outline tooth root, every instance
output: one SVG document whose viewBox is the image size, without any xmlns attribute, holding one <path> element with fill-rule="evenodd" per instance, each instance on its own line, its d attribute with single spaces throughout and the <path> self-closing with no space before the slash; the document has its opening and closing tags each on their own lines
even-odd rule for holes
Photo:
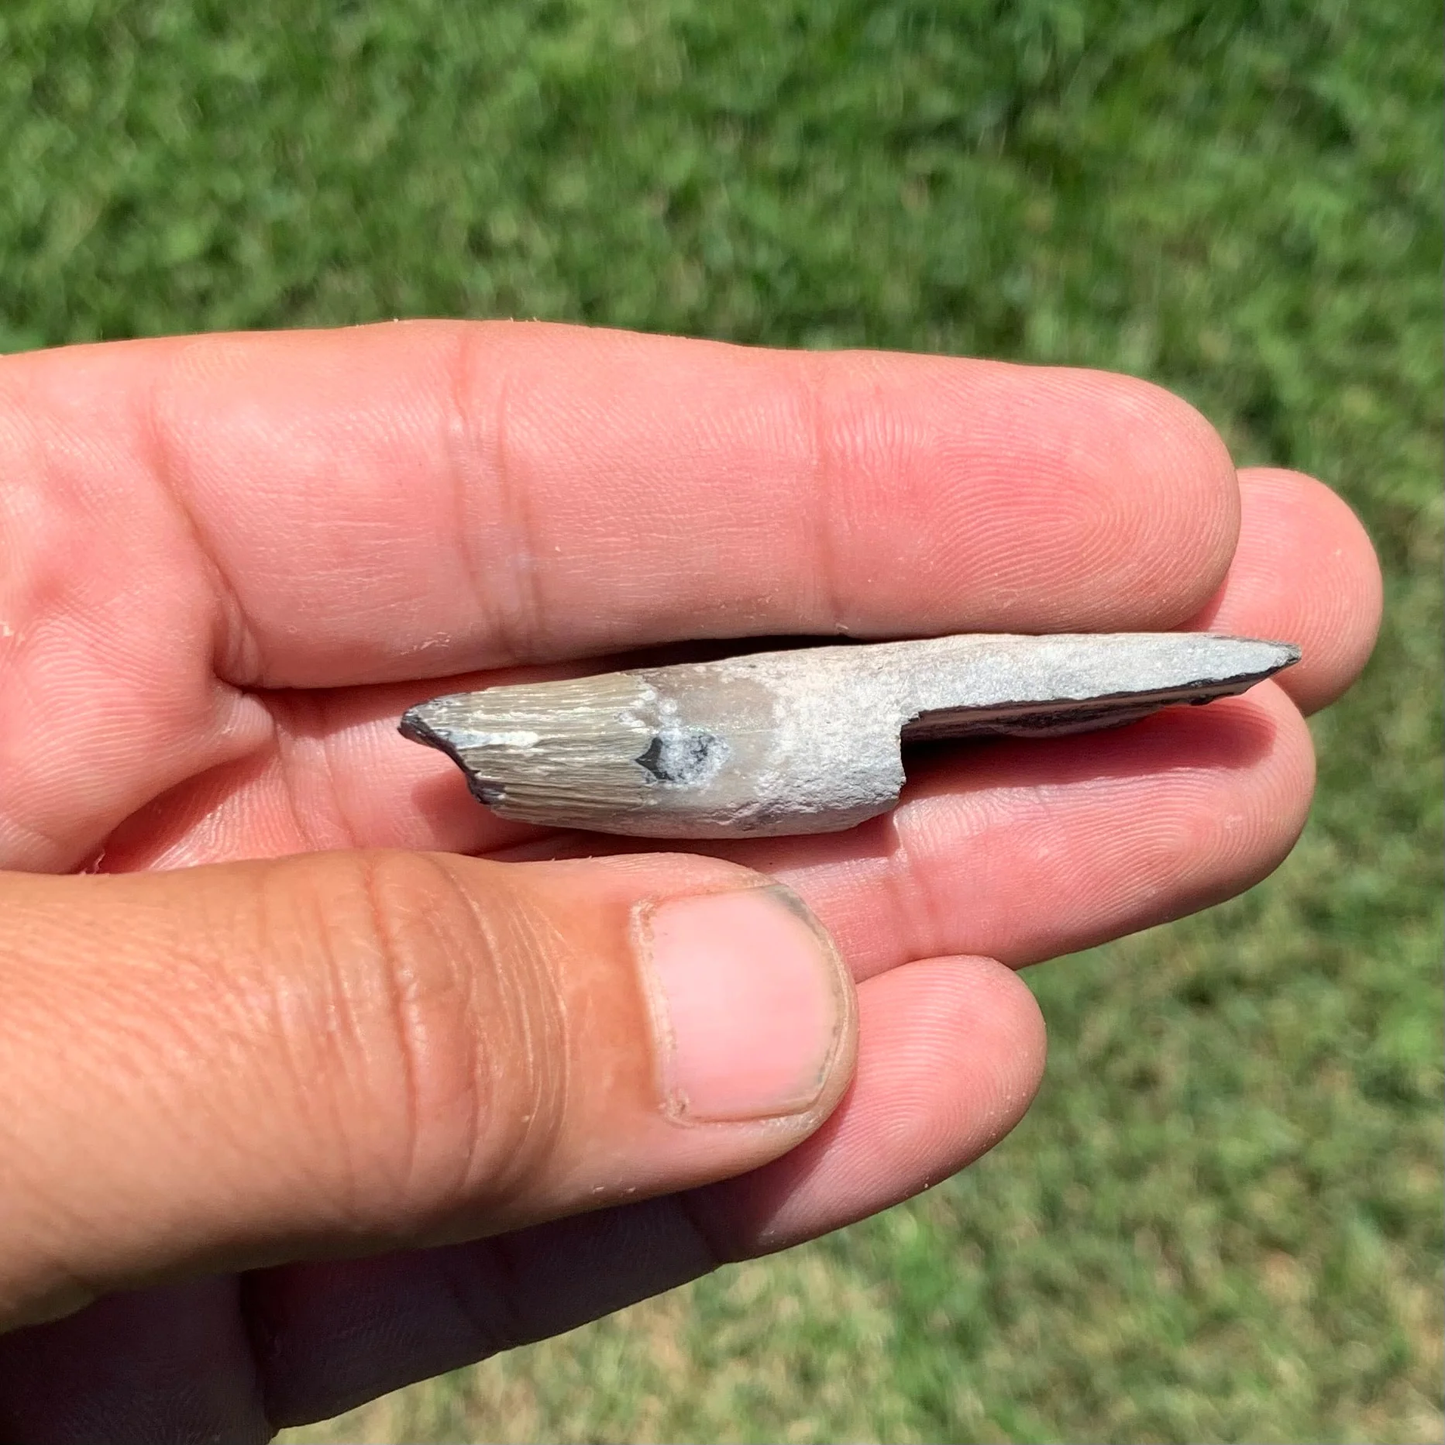
<svg viewBox="0 0 1445 1445">
<path fill-rule="evenodd" d="M 1042 737 L 1116 726 L 1175 703 L 1201 703 L 1240 692 L 1298 660 L 1298 649 L 1288 644 L 1187 633 L 1047 636 L 977 635 L 851 646 L 826 646 L 443 696 L 408 710 L 401 723 L 403 735 L 447 752 L 465 773 L 473 793 L 502 816 L 541 824 L 665 838 L 709 838 L 835 831 L 892 808 L 904 780 L 899 743 L 994 733 Z"/>
</svg>

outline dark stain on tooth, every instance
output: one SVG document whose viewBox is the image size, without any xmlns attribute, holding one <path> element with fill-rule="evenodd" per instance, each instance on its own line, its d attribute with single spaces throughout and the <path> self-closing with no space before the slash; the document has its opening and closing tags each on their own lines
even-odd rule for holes
<svg viewBox="0 0 1445 1445">
<path fill-rule="evenodd" d="M 659 784 L 679 786 L 698 785 L 711 779 L 719 769 L 726 751 L 726 745 L 721 738 L 704 729 L 675 729 L 658 733 L 636 761 Z"/>
</svg>

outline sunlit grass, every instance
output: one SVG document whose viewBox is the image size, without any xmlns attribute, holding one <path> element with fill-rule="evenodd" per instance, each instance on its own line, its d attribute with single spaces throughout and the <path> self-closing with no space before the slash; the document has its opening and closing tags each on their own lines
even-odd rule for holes
<svg viewBox="0 0 1445 1445">
<path fill-rule="evenodd" d="M 993 1157 L 914 1204 L 786 1257 L 737 1268 L 569 1336 L 395 1396 L 293 1440 L 1059 1440 L 1421 1441 L 1441 1438 L 1440 830 L 1441 440 L 1439 30 L 1435 6 L 1027 0 L 1010 5 L 836 0 L 502 0 L 484 6 L 417 0 L 322 5 L 304 0 L 7 0 L 0 16 L 0 348 L 213 327 L 330 324 L 412 314 L 537 315 L 777 344 L 893 346 L 1128 369 L 1181 390 L 1217 423 L 1241 460 L 1300 466 L 1339 486 L 1369 524 L 1389 571 L 1387 628 L 1363 688 L 1316 723 L 1322 790 L 1304 842 L 1273 880 L 1224 909 L 1033 973 L 1053 1038 L 1050 1075 L 1031 1117 Z"/>
</svg>

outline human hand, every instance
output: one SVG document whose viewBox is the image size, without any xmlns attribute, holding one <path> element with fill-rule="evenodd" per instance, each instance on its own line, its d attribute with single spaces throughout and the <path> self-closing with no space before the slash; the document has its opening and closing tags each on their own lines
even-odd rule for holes
<svg viewBox="0 0 1445 1445">
<path fill-rule="evenodd" d="M 888 1206 L 956 1170 L 999 1140 L 1024 1112 L 1043 1069 L 1043 1024 L 1013 969 L 1218 902 L 1267 874 L 1291 846 L 1308 808 L 1313 761 L 1302 713 L 1332 700 L 1364 665 L 1379 617 L 1380 581 L 1365 534 L 1338 498 L 1296 473 L 1235 470 L 1208 424 L 1168 393 L 1117 376 L 925 357 L 784 354 L 544 325 L 415 323 L 332 333 L 198 338 L 61 350 L 0 361 L 0 861 L 0 1083 L 12 1104 L 0 1125 L 0 1429 L 19 1439 L 254 1439 L 505 1347 L 557 1332 L 732 1260 L 791 1245 Z M 1164 713 L 1121 732 L 942 752 L 914 768 L 900 809 L 846 834 L 587 858 L 608 840 L 547 835 L 480 809 L 448 760 L 396 736 L 401 710 L 432 694 L 576 668 L 576 660 L 677 640 L 789 633 L 1133 630 L 1185 626 L 1297 641 L 1304 661 L 1241 698 Z M 822 937 L 759 873 L 787 883 L 836 942 Z"/>
</svg>

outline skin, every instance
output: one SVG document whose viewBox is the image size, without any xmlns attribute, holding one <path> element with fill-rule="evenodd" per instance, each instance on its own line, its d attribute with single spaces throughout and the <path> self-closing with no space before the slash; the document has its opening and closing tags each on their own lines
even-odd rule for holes
<svg viewBox="0 0 1445 1445">
<path fill-rule="evenodd" d="M 1254 884 L 1287 854 L 1308 812 L 1314 765 L 1303 714 L 1335 699 L 1364 666 L 1379 622 L 1380 579 L 1369 541 L 1348 508 L 1320 483 L 1292 472 L 1236 469 L 1207 421 L 1166 391 L 1117 375 L 915 356 L 790 354 L 537 324 L 409 323 L 328 333 L 190 338 L 69 349 L 0 360 L 0 982 L 0 1092 L 0 1244 L 0 1430 L 19 1439 L 252 1440 L 503 1348 L 560 1331 L 715 1267 L 813 1237 L 903 1200 L 984 1153 L 1025 1112 L 1044 1067 L 1044 1025 L 1015 969 L 1210 905 Z M 394 734 L 402 709 L 438 692 L 589 669 L 639 647 L 747 635 L 1119 630 L 1196 627 L 1298 642 L 1304 661 L 1243 697 L 1083 738 L 938 750 L 916 762 L 900 809 L 851 833 L 661 853 L 504 822 L 473 803 L 449 761 Z M 630 924 L 662 901 L 755 887 L 764 873 L 794 889 L 840 954 L 837 1042 L 813 1095 L 788 1117 L 678 1126 L 661 1100 Z M 741 1047 L 738 1071 L 770 1066 Z"/>
</svg>

